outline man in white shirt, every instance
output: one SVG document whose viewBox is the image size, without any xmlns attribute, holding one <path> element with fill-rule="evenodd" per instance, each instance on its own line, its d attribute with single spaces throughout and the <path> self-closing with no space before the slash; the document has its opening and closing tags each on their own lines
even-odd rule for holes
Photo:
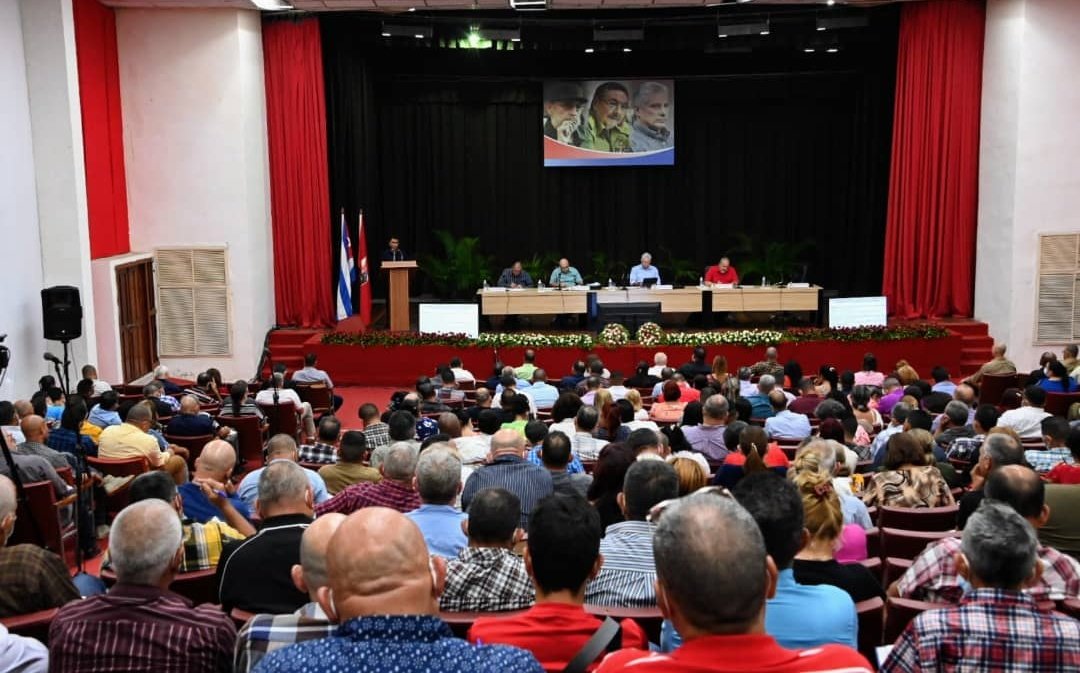
<svg viewBox="0 0 1080 673">
<path fill-rule="evenodd" d="M 654 356 L 654 365 L 648 369 L 648 374 L 652 376 L 660 377 L 663 369 L 667 367 L 668 358 L 664 352 L 657 352 Z"/>
<path fill-rule="evenodd" d="M 91 363 L 83 366 L 81 371 L 84 379 L 91 379 L 93 382 L 93 396 L 97 397 L 107 391 L 112 390 L 111 385 L 104 381 L 99 380 L 96 368 Z"/>
<path fill-rule="evenodd" d="M 293 383 L 307 385 L 324 385 L 332 391 L 334 385 L 328 373 L 315 367 L 317 360 L 317 354 L 308 352 L 305 356 L 305 367 L 295 372 L 292 377 Z M 332 394 L 332 402 L 334 411 L 339 410 L 343 403 L 343 398 L 335 394 Z"/>
<path fill-rule="evenodd" d="M 757 394 L 758 392 L 757 384 L 751 382 L 752 374 L 749 367 L 740 367 L 737 373 L 740 386 L 740 397 L 749 397 Z"/>
<path fill-rule="evenodd" d="M 610 382 L 609 393 L 612 395 L 613 401 L 617 401 L 625 397 L 628 389 L 624 384 L 625 377 L 620 371 L 613 372 Z"/>
<path fill-rule="evenodd" d="M 457 382 L 470 381 L 475 381 L 474 375 L 468 370 L 463 368 L 463 364 L 461 358 L 455 357 L 451 359 L 449 364 Z"/>
<path fill-rule="evenodd" d="M 305 434 L 309 438 L 315 437 L 316 432 L 312 409 L 309 403 L 301 401 L 295 390 L 284 388 L 284 375 L 280 373 L 274 373 L 271 381 L 272 387 L 258 392 L 255 398 L 256 404 L 270 407 L 275 405 L 275 392 L 278 404 L 291 403 L 301 418 Z"/>
<path fill-rule="evenodd" d="M 464 465 L 473 465 L 485 462 L 490 451 L 491 437 L 500 429 L 503 422 L 502 414 L 498 411 L 493 409 L 487 409 L 479 413 L 477 424 L 480 433 L 452 439 L 451 443 L 457 450 Z"/>
<path fill-rule="evenodd" d="M 1043 409 L 1046 397 L 1046 391 L 1040 387 L 1032 385 L 1025 388 L 1021 407 L 1004 412 L 998 420 L 998 426 L 1013 428 L 1022 439 L 1038 439 L 1043 436 L 1041 425 L 1043 419 L 1051 415 Z"/>
<path fill-rule="evenodd" d="M 783 438 L 795 438 L 802 439 L 810 436 L 811 428 L 808 418 L 802 414 L 792 412 L 787 409 L 788 400 L 783 391 L 779 389 L 775 389 L 769 393 L 769 401 L 774 411 L 774 416 L 766 419 L 765 424 L 765 429 L 770 439 Z"/>
<path fill-rule="evenodd" d="M 559 397 L 559 392 L 557 388 L 547 383 L 547 377 L 546 372 L 543 368 L 538 368 L 533 371 L 532 378 L 532 384 L 524 393 L 531 398 L 537 409 L 550 409 Z"/>
<path fill-rule="evenodd" d="M 607 445 L 607 441 L 597 439 L 591 435 L 599 422 L 599 413 L 593 406 L 582 406 L 578 411 L 575 417 L 575 431 L 571 439 L 572 452 L 584 461 L 595 461 L 603 447 Z"/>
</svg>

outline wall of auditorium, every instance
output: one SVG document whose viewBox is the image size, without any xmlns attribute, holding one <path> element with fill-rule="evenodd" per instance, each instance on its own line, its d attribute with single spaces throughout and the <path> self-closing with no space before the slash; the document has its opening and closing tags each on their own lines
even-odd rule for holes
<svg viewBox="0 0 1080 673">
<path fill-rule="evenodd" d="M 231 295 L 232 357 L 163 359 L 175 375 L 190 375 L 211 366 L 218 367 L 226 378 L 251 376 L 257 366 L 266 330 L 273 326 L 273 285 L 266 119 L 260 17 L 254 11 L 118 9 L 116 17 L 132 252 L 148 252 L 163 246 L 225 245 L 228 249 Z"/>
<path fill-rule="evenodd" d="M 26 78 L 26 66 L 18 0 L 0 0 L 0 145 L 3 149 L 3 159 L 0 163 L 0 232 L 3 232 L 5 253 L 0 261 L 0 285 L 3 289 L 3 299 L 0 303 L 0 334 L 8 334 L 5 343 L 14 354 L 6 378 L 0 388 L 0 400 L 28 396 L 36 387 L 36 378 L 46 371 L 41 356 L 43 347 L 39 291 L 42 286 L 42 274 L 29 97 Z"/>
<path fill-rule="evenodd" d="M 1021 369 L 1034 369 L 1042 350 L 1060 351 L 1060 347 L 1034 344 L 1034 325 L 1037 297 L 1038 234 L 1080 231 L 1080 136 L 1076 116 L 1080 102 L 1080 3 L 1073 0 L 988 0 L 981 134 L 979 228 L 977 256 L 975 317 L 989 323 L 993 337 L 1008 342 L 1010 355 Z"/>
</svg>

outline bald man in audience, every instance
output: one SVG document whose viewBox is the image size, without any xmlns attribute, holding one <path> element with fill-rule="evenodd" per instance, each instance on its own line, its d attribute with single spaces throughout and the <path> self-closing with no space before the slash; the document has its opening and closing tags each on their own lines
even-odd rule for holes
<svg viewBox="0 0 1080 673">
<path fill-rule="evenodd" d="M 292 580 L 298 590 L 308 594 L 310 601 L 295 612 L 283 615 L 257 614 L 239 631 L 235 652 L 234 669 L 237 673 L 246 673 L 252 670 L 266 654 L 292 644 L 329 637 L 336 630 L 337 624 L 329 620 L 317 601 L 319 590 L 328 585 L 327 556 L 331 539 L 346 518 L 343 514 L 331 513 L 316 519 L 302 534 L 300 549 L 300 563 L 292 567 Z"/>
<path fill-rule="evenodd" d="M 540 500 L 554 492 L 551 474 L 545 469 L 528 461 L 525 457 L 527 446 L 525 437 L 517 430 L 505 429 L 494 433 L 491 438 L 489 463 L 481 466 L 470 475 L 464 486 L 461 497 L 462 508 L 467 510 L 474 495 L 487 488 L 503 488 L 517 496 L 521 506 L 521 529 L 527 529 L 528 515 Z"/>
<path fill-rule="evenodd" d="M 266 446 L 267 460 L 267 466 L 279 461 L 287 461 L 295 463 L 299 460 L 298 448 L 295 439 L 285 434 L 277 434 L 270 439 Z M 249 508 L 254 508 L 257 495 L 259 481 L 264 467 L 248 472 L 238 486 L 237 492 Z M 304 470 L 311 487 L 315 504 L 323 503 L 330 498 L 326 485 L 322 478 L 317 472 L 310 470 Z"/>
<path fill-rule="evenodd" d="M 171 475 L 178 486 L 187 482 L 188 471 L 185 459 L 171 449 L 161 451 L 156 439 L 148 433 L 152 422 L 151 410 L 141 405 L 135 405 L 129 410 L 124 423 L 109 427 L 102 431 L 99 441 L 99 458 L 122 459 L 141 457 L 146 458 L 151 468 L 164 470 Z"/>
<path fill-rule="evenodd" d="M 234 448 L 228 443 L 221 439 L 211 441 L 204 446 L 200 455 L 195 461 L 195 471 L 190 482 L 179 486 L 179 492 L 184 498 L 184 515 L 195 522 L 204 523 L 214 518 L 228 521 L 232 513 L 228 515 L 213 503 L 206 494 L 207 490 L 217 494 L 222 499 L 245 520 L 250 518 L 250 511 L 247 505 L 237 493 L 231 479 L 236 460 Z M 231 522 L 235 527 L 235 520 Z"/>
<path fill-rule="evenodd" d="M 332 537 L 327 560 L 329 584 L 318 591 L 319 603 L 330 620 L 341 624 L 335 633 L 327 638 L 300 643 L 268 654 L 256 670 L 260 673 L 275 673 L 340 670 L 360 673 L 438 671 L 443 673 L 539 673 L 543 670 L 530 653 L 508 646 L 474 646 L 454 637 L 448 626 L 438 618 L 438 602 L 445 579 L 445 562 L 439 557 L 430 557 L 419 529 L 398 511 L 374 506 L 352 514 Z"/>
<path fill-rule="evenodd" d="M 207 414 L 200 412 L 200 406 L 198 400 L 193 395 L 186 395 L 181 398 L 178 414 L 170 420 L 165 431 L 167 435 L 183 437 L 216 436 L 223 439 L 229 436 L 231 429 L 223 426 L 219 427 L 216 421 Z"/>
<path fill-rule="evenodd" d="M 34 544 L 18 544 L 7 546 L 7 542 L 14 530 L 17 506 L 16 491 L 13 483 L 7 476 L 0 476 L 0 617 L 10 617 L 61 606 L 70 601 L 79 598 L 79 593 L 72 582 L 67 566 L 63 560 L 53 552 Z"/>
<path fill-rule="evenodd" d="M 979 384 L 983 376 L 988 375 L 1005 375 L 1018 373 L 1015 364 L 1010 360 L 1005 357 L 1007 346 L 1001 343 L 997 343 L 993 348 L 992 353 L 992 359 L 986 363 L 982 365 L 976 373 L 964 380 L 964 383 Z"/>
<path fill-rule="evenodd" d="M 287 613 L 298 609 L 307 602 L 307 595 L 295 587 L 292 578 L 292 567 L 300 562 L 300 543 L 303 532 L 312 523 L 313 497 L 311 487 L 303 468 L 291 461 L 280 460 L 273 462 L 264 469 L 259 477 L 257 509 L 262 522 L 258 534 L 240 543 L 230 543 L 223 550 L 217 573 L 220 603 L 226 612 L 235 607 L 252 612 Z"/>
<path fill-rule="evenodd" d="M 412 511 L 420 506 L 421 500 L 414 486 L 414 477 L 418 458 L 411 445 L 403 442 L 398 442 L 391 445 L 383 461 L 378 468 L 382 478 L 379 482 L 363 482 L 354 484 L 346 488 L 329 500 L 317 506 L 315 510 L 318 517 L 330 512 L 349 514 L 366 507 L 377 506 L 389 507 L 403 513 Z"/>
<path fill-rule="evenodd" d="M 57 451 L 47 446 L 49 435 L 49 427 L 44 418 L 36 415 L 30 415 L 21 419 L 20 427 L 25 440 L 17 446 L 17 451 L 24 455 L 35 455 L 45 459 L 55 469 L 74 468 L 75 456 Z"/>
<path fill-rule="evenodd" d="M 51 670 L 75 673 L 104 673 L 114 671 L 168 671 L 172 673 L 230 672 L 236 631 L 232 620 L 217 606 L 206 604 L 194 608 L 188 600 L 168 591 L 183 556 L 182 527 L 175 510 L 167 503 L 154 498 L 129 505 L 114 520 L 110 533 L 109 546 L 117 581 L 108 593 L 73 602 L 62 608 L 50 626 L 49 635 Z"/>
</svg>

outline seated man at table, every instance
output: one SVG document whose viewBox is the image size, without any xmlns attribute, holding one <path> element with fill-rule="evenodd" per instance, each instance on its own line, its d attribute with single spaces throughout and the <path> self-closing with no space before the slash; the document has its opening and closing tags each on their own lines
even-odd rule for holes
<svg viewBox="0 0 1080 673">
<path fill-rule="evenodd" d="M 721 257 L 717 265 L 708 267 L 704 280 L 707 285 L 737 285 L 739 281 L 739 277 L 735 268 L 731 266 L 729 257 Z"/>
<path fill-rule="evenodd" d="M 497 281 L 497 286 L 507 288 L 524 288 L 533 286 L 533 281 L 527 271 L 524 270 L 520 261 L 514 261 L 511 267 L 503 269 Z"/>
<path fill-rule="evenodd" d="M 651 253 L 645 252 L 641 256 L 639 265 L 632 267 L 629 276 L 630 285 L 644 285 L 648 281 L 653 284 L 661 284 L 661 278 L 658 269 L 651 264 L 652 258 Z"/>
<path fill-rule="evenodd" d="M 559 266 L 552 271 L 549 284 L 553 287 L 570 287 L 584 284 L 583 278 L 579 272 L 575 267 L 571 266 L 567 258 L 563 258 L 559 260 Z"/>
</svg>

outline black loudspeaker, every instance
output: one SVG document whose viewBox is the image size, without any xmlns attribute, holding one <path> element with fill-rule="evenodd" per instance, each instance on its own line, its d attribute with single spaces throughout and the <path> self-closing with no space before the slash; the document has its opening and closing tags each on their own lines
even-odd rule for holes
<svg viewBox="0 0 1080 673">
<path fill-rule="evenodd" d="M 79 289 L 71 286 L 55 286 L 41 290 L 43 317 L 43 331 L 45 340 L 64 341 L 80 338 L 82 333 L 82 309 Z"/>
</svg>

